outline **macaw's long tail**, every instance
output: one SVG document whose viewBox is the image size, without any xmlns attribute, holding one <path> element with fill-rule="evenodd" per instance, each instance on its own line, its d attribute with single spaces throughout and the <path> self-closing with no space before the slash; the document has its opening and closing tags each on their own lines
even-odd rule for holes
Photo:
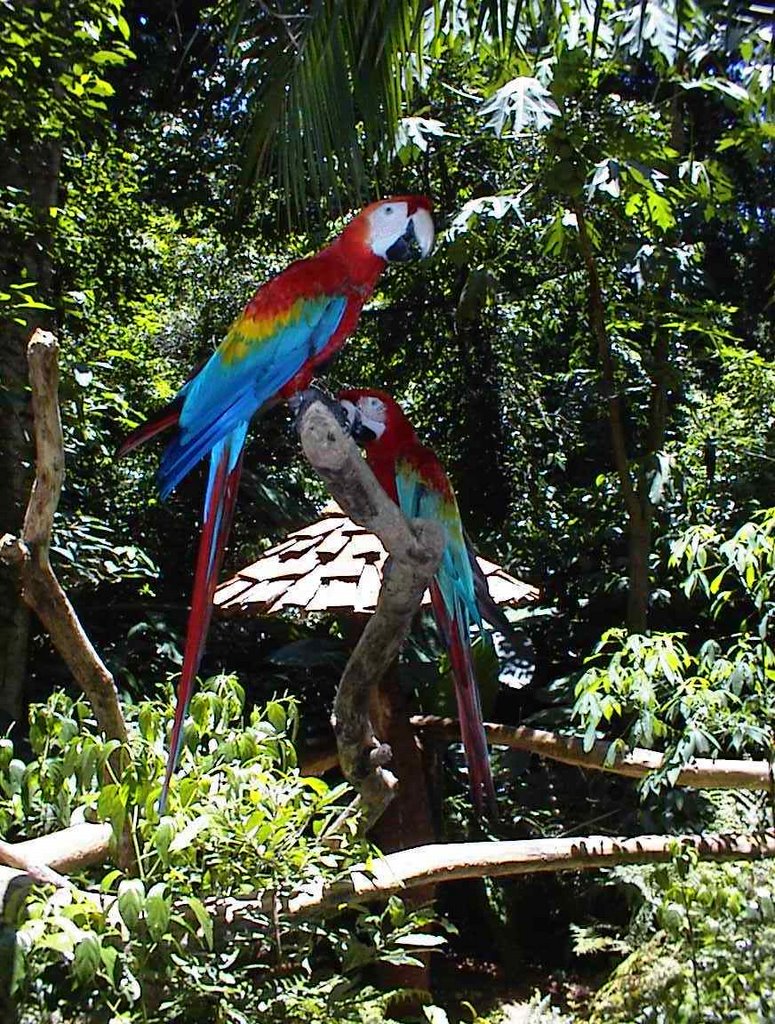
<svg viewBox="0 0 775 1024">
<path fill-rule="evenodd" d="M 448 646 L 454 683 L 462 740 L 467 762 L 473 803 L 478 812 L 488 814 L 491 819 L 497 820 L 497 804 L 482 716 L 478 685 L 475 677 L 467 625 L 449 616 L 444 600 L 437 584 L 433 582 L 430 589 L 433 609 Z"/>
<path fill-rule="evenodd" d="M 493 599 L 490 594 L 486 578 L 477 558 L 476 552 L 466 536 L 466 546 L 472 570 L 476 600 L 482 618 L 504 637 L 515 651 L 520 651 L 520 642 L 513 626 L 501 608 Z"/>
<path fill-rule="evenodd" d="M 178 762 L 182 741 L 182 727 L 192 695 L 194 680 L 199 667 L 212 614 L 213 598 L 231 524 L 242 466 L 242 458 L 248 422 L 244 420 L 213 448 L 210 458 L 210 468 L 204 510 L 202 533 L 198 549 L 182 671 L 178 688 L 176 710 L 165 777 L 159 803 L 160 813 L 164 810 L 170 783 Z"/>
<path fill-rule="evenodd" d="M 133 431 L 125 438 L 117 452 L 117 457 L 121 457 L 130 452 L 152 438 L 178 423 L 179 418 L 183 403 L 183 396 L 179 395 L 170 403 L 161 409 Z"/>
</svg>

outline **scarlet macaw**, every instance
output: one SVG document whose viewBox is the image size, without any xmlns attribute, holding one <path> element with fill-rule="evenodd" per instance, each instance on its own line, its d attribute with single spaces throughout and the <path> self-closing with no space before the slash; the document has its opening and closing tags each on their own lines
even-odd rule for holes
<svg viewBox="0 0 775 1024">
<path fill-rule="evenodd" d="M 444 469 L 433 451 L 420 443 L 412 425 L 397 403 L 385 392 L 374 389 L 346 389 L 338 393 L 353 437 L 364 446 L 367 462 L 381 486 L 406 516 L 431 519 L 441 523 L 446 533 L 446 541 L 440 565 L 430 585 L 432 609 L 450 657 L 463 744 L 465 750 L 474 805 L 481 812 L 485 807 L 495 816 L 495 794 L 470 643 L 470 626 L 476 624 L 484 637 L 483 618 L 500 628 L 505 618 L 490 597 L 485 579 L 465 536 L 454 492 Z"/>
<path fill-rule="evenodd" d="M 296 261 L 257 291 L 210 359 L 188 379 L 171 403 L 129 435 L 119 450 L 121 456 L 170 427 L 176 431 L 163 454 L 158 475 L 161 496 L 164 500 L 199 461 L 210 454 L 210 467 L 181 676 L 168 762 L 160 802 L 163 810 L 182 742 L 182 728 L 211 617 L 213 596 L 233 514 L 248 423 L 254 414 L 290 398 L 308 386 L 317 370 L 329 361 L 355 329 L 361 311 L 388 261 L 404 261 L 430 253 L 435 235 L 430 202 L 425 196 L 395 196 L 369 205 L 353 218 L 333 242 L 312 257 Z"/>
</svg>

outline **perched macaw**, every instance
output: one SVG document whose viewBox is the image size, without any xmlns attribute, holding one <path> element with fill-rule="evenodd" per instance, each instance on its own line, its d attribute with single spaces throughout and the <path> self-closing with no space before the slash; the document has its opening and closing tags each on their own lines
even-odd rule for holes
<svg viewBox="0 0 775 1024">
<path fill-rule="evenodd" d="M 211 357 L 186 382 L 171 403 L 128 436 L 118 452 L 121 456 L 170 427 L 176 430 L 162 456 L 158 477 L 161 497 L 165 499 L 198 462 L 209 453 L 210 464 L 190 612 L 169 757 L 160 802 L 163 809 L 182 743 L 182 725 L 203 651 L 212 611 L 212 601 L 235 503 L 248 424 L 253 415 L 291 397 L 308 386 L 316 372 L 333 357 L 356 326 L 361 311 L 387 262 L 429 255 L 435 235 L 429 199 L 406 194 L 375 202 L 356 215 L 332 243 L 314 256 L 297 261 L 259 288 Z"/>
<path fill-rule="evenodd" d="M 374 389 L 345 389 L 337 395 L 346 413 L 349 428 L 355 440 L 364 446 L 367 462 L 381 486 L 406 516 L 435 520 L 445 528 L 446 540 L 440 565 L 430 585 L 432 609 L 449 654 L 473 801 L 479 812 L 485 809 L 496 816 L 495 794 L 470 643 L 470 626 L 476 624 L 484 637 L 483 618 L 500 629 L 508 629 L 503 615 L 490 597 L 485 578 L 464 533 L 455 495 L 445 471 L 433 451 L 421 444 L 410 422 L 398 404 L 385 392 Z"/>
</svg>

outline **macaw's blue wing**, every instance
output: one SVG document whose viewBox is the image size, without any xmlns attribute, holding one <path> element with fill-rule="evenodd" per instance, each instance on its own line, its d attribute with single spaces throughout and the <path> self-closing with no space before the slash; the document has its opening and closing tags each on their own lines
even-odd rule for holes
<svg viewBox="0 0 775 1024">
<path fill-rule="evenodd" d="M 485 809 L 493 820 L 497 818 L 496 798 L 483 722 L 479 690 L 474 671 L 470 641 L 471 624 L 478 624 L 482 637 L 486 636 L 477 601 L 474 577 L 456 501 L 446 476 L 434 459 L 431 473 L 425 473 L 407 460 L 398 460 L 396 466 L 396 482 L 399 505 L 406 516 L 435 520 L 443 526 L 447 540 L 439 567 L 430 588 L 432 606 L 436 620 L 449 652 L 462 738 L 468 766 L 470 786 L 474 805 L 481 814 Z"/>
<path fill-rule="evenodd" d="M 241 470 L 242 455 L 249 419 L 263 406 L 306 364 L 323 350 L 340 323 L 348 300 L 340 296 L 326 296 L 298 300 L 282 313 L 256 318 L 243 313 L 209 362 L 184 387 L 177 420 L 178 434 L 164 452 L 159 472 L 160 492 L 164 498 L 196 464 L 210 451 L 210 468 L 182 669 L 168 763 L 160 801 L 163 811 L 182 742 L 182 729 L 212 614 L 212 600 L 230 528 Z"/>
<path fill-rule="evenodd" d="M 336 331 L 347 305 L 346 297 L 339 295 L 324 295 L 311 298 L 300 298 L 283 311 L 255 318 L 246 311 L 239 317 L 213 356 L 187 387 L 179 417 L 177 435 L 164 452 L 159 471 L 160 494 L 164 499 L 196 464 L 239 424 L 247 421 L 273 398 L 307 363 L 321 353 Z"/>
<path fill-rule="evenodd" d="M 229 532 L 241 473 L 242 457 L 248 422 L 244 421 L 235 426 L 229 435 L 218 442 L 211 452 L 209 477 L 205 501 L 203 526 L 198 550 L 182 670 L 178 689 L 176 710 L 166 771 L 159 805 L 160 813 L 164 810 L 172 776 L 178 763 L 182 741 L 182 727 L 192 695 L 194 680 L 199 667 L 212 614 L 213 598 Z"/>
</svg>

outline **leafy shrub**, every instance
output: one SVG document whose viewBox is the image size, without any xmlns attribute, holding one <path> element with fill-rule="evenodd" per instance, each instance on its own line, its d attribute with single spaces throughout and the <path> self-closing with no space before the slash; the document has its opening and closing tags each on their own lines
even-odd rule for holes
<svg viewBox="0 0 775 1024">
<path fill-rule="evenodd" d="M 294 703 L 276 700 L 242 721 L 243 693 L 235 679 L 223 676 L 210 680 L 192 699 L 180 768 L 170 794 L 168 813 L 159 816 L 158 805 L 170 712 L 166 706 L 147 702 L 128 708 L 132 736 L 129 767 L 116 779 L 110 761 L 119 744 L 100 739 L 86 706 L 59 693 L 32 710 L 30 738 L 34 756 L 27 764 L 14 757 L 9 739 L 0 747 L 0 827 L 4 834 L 39 835 L 94 817 L 112 822 L 115 842 L 133 850 L 136 872 L 106 865 L 83 873 L 75 889 L 33 890 L 17 933 L 15 991 L 22 1008 L 29 1014 L 57 1011 L 63 1020 L 221 1021 L 327 1019 L 338 1005 L 345 1016 L 364 995 L 359 972 L 377 959 L 412 963 L 412 947 L 431 947 L 444 939 L 417 930 L 431 921 L 425 913 L 408 914 L 400 900 L 392 899 L 381 914 L 355 909 L 344 924 L 292 917 L 286 901 L 313 880 L 334 881 L 354 862 L 369 862 L 370 850 L 355 834 L 355 823 L 342 803 L 348 787 L 299 776 L 292 736 L 297 723 Z"/>
<path fill-rule="evenodd" d="M 651 934 L 616 970 L 612 977 L 594 997 L 588 1024 L 768 1024 L 775 1006 L 775 906 L 771 897 L 775 870 L 772 864 L 723 864 L 699 863 L 696 850 L 678 847 L 671 864 L 648 870 L 637 869 L 645 895 L 647 912 L 652 916 Z"/>
<path fill-rule="evenodd" d="M 715 754 L 729 748 L 737 753 L 761 753 L 770 749 L 772 738 L 770 727 L 772 683 L 775 679 L 775 649 L 772 644 L 772 622 L 775 611 L 775 509 L 767 509 L 742 526 L 729 538 L 709 526 L 690 527 L 673 545 L 670 564 L 687 572 L 681 586 L 687 596 L 703 595 L 707 613 L 716 624 L 715 636 L 695 647 L 683 633 L 655 633 L 649 636 L 629 635 L 619 629 L 606 631 L 577 687 L 574 715 L 585 727 L 585 747 L 590 748 L 602 726 L 620 733 L 610 749 L 612 759 L 629 745 L 664 746 L 667 754 L 662 771 L 647 783 L 651 788 L 665 780 L 674 782 L 682 765 L 696 755 Z"/>
</svg>

